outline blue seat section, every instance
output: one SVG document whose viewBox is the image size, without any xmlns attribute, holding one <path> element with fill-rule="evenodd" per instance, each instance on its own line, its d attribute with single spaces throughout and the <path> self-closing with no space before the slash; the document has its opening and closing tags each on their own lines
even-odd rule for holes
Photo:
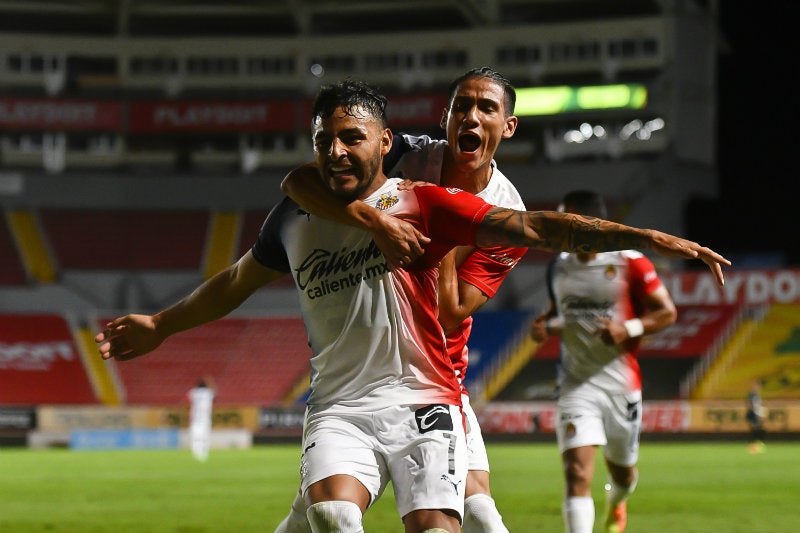
<svg viewBox="0 0 800 533">
<path fill-rule="evenodd" d="M 469 364 L 464 384 L 470 391 L 470 384 L 483 375 L 483 374 L 499 356 L 515 348 L 522 330 L 530 319 L 531 313 L 527 311 L 480 311 L 474 315 L 472 331 L 468 342 L 469 354 Z"/>
</svg>

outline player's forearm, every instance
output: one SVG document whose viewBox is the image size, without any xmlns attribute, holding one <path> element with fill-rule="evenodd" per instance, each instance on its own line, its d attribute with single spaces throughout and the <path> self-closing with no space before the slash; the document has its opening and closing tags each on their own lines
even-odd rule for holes
<svg viewBox="0 0 800 533">
<path fill-rule="evenodd" d="M 163 340 L 176 333 L 190 329 L 215 320 L 225 316 L 242 304 L 251 293 L 246 291 L 232 289 L 235 275 L 235 265 L 216 275 L 202 284 L 186 297 L 168 308 L 154 315 L 153 319 L 158 334 Z"/>
<path fill-rule="evenodd" d="M 488 246 L 495 245 L 519 247 L 526 246 L 553 252 L 600 252 L 616 250 L 652 248 L 652 239 L 650 230 L 636 228 L 601 219 L 572 214 L 550 211 L 532 211 L 524 212 L 496 207 L 491 209 L 483 220 L 477 233 L 476 242 L 477 246 Z"/>
<path fill-rule="evenodd" d="M 282 191 L 296 202 L 305 210 L 320 217 L 363 229 L 372 230 L 378 225 L 380 212 L 358 200 L 348 202 L 337 196 L 325 184 L 320 177 L 317 168 L 311 163 L 294 170 L 287 174 L 281 184 Z"/>
</svg>

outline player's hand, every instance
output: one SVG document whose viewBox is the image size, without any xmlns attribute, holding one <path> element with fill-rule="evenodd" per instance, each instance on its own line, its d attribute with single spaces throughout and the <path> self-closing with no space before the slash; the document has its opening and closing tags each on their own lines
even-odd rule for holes
<svg viewBox="0 0 800 533">
<path fill-rule="evenodd" d="M 547 319 L 545 314 L 538 317 L 531 325 L 530 330 L 530 335 L 533 340 L 539 343 L 544 342 L 548 336 L 546 324 Z"/>
<path fill-rule="evenodd" d="M 421 180 L 403 179 L 398 185 L 398 190 L 410 190 L 416 187 L 423 186 L 436 186 L 433 183 Z"/>
<path fill-rule="evenodd" d="M 401 219 L 390 215 L 380 216 L 380 226 L 372 231 L 374 242 L 383 254 L 390 269 L 406 267 L 412 263 L 424 253 L 424 246 L 429 243 L 430 239 L 415 228 L 412 224 Z"/>
<path fill-rule="evenodd" d="M 722 270 L 722 266 L 731 266 L 731 262 L 716 252 L 695 242 L 684 239 L 655 230 L 650 230 L 652 241 L 651 249 L 656 252 L 666 257 L 697 259 L 701 260 L 708 265 L 720 286 L 724 285 L 724 276 Z"/>
<path fill-rule="evenodd" d="M 126 361 L 150 352 L 159 346 L 165 340 L 157 333 L 155 323 L 152 316 L 132 314 L 116 319 L 108 323 L 104 329 L 94 337 L 98 345 L 99 353 L 104 360 L 113 358 L 118 361 Z"/>
<path fill-rule="evenodd" d="M 616 346 L 620 345 L 629 339 L 628 332 L 624 325 L 605 317 L 598 317 L 597 320 L 598 324 L 598 328 L 596 332 L 600 337 L 603 342 L 607 345 L 612 345 Z"/>
</svg>

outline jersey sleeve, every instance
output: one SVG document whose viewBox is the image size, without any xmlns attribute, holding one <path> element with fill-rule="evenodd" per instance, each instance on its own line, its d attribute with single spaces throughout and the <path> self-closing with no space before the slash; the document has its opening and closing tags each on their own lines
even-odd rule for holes
<svg viewBox="0 0 800 533">
<path fill-rule="evenodd" d="M 527 252 L 527 248 L 489 247 L 475 249 L 458 268 L 458 277 L 464 281 L 474 286 L 490 298 L 494 297 L 502 282 L 511 270 Z"/>
<path fill-rule="evenodd" d="M 652 262 L 645 255 L 637 255 L 629 258 L 631 292 L 634 297 L 640 299 L 653 292 L 663 285 Z"/>
<path fill-rule="evenodd" d="M 422 222 L 425 227 L 424 233 L 434 240 L 454 244 L 474 244 L 478 228 L 485 215 L 493 206 L 476 196 L 457 188 L 433 186 L 421 186 L 413 188 L 418 200 Z"/>
<path fill-rule="evenodd" d="M 264 266 L 285 273 L 290 273 L 290 268 L 287 254 L 280 237 L 281 229 L 287 212 L 298 210 L 300 206 L 286 196 L 280 203 L 273 207 L 262 225 L 256 241 L 252 247 L 251 251 L 255 259 Z"/>
</svg>

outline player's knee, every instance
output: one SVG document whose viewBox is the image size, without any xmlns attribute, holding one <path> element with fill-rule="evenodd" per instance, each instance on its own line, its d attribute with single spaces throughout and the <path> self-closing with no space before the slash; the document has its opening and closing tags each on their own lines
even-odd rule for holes
<svg viewBox="0 0 800 533">
<path fill-rule="evenodd" d="M 363 533 L 362 522 L 362 513 L 357 504 L 347 501 L 326 501 L 313 504 L 307 508 L 307 517 L 314 533 Z"/>
</svg>

